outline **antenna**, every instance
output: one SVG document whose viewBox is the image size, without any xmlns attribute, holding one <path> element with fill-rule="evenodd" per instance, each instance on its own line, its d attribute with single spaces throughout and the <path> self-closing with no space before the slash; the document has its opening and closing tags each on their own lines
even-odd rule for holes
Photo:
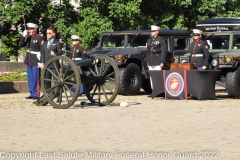
<svg viewBox="0 0 240 160">
<path fill-rule="evenodd" d="M 26 30 L 25 18 L 24 15 L 25 15 L 24 12 L 22 12 L 24 24 L 24 29 Z"/>
</svg>

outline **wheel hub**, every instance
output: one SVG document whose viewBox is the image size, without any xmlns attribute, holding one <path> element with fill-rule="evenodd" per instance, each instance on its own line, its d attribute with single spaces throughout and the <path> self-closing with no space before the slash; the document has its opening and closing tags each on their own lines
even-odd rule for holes
<svg viewBox="0 0 240 160">
<path fill-rule="evenodd" d="M 57 81 L 57 85 L 62 87 L 64 84 L 64 80 L 62 78 L 58 78 Z"/>
<path fill-rule="evenodd" d="M 103 85 L 105 82 L 105 78 L 103 76 L 99 76 L 98 78 L 99 80 L 97 84 L 99 85 Z"/>
<path fill-rule="evenodd" d="M 128 85 L 132 87 L 135 85 L 137 80 L 136 81 L 136 77 L 134 73 L 133 73 L 129 75 L 128 80 Z"/>
</svg>

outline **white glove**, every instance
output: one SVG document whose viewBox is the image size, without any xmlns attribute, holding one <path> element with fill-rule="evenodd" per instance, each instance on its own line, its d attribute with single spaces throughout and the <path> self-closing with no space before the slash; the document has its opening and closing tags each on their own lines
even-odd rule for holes
<svg viewBox="0 0 240 160">
<path fill-rule="evenodd" d="M 44 68 L 44 64 L 42 63 L 38 63 L 38 68 L 44 69 L 42 68 Z"/>
<path fill-rule="evenodd" d="M 23 33 L 23 37 L 24 37 L 28 34 L 27 30 L 24 30 Z"/>
<path fill-rule="evenodd" d="M 204 70 L 208 67 L 205 66 L 203 66 L 202 69 Z"/>
</svg>

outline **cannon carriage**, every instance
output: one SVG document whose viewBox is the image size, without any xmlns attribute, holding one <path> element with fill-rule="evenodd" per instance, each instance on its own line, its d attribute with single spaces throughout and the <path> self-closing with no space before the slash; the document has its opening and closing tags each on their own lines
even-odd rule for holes
<svg viewBox="0 0 240 160">
<path fill-rule="evenodd" d="M 100 106 L 109 104 L 114 101 L 118 93 L 119 87 L 120 78 L 119 74 L 119 70 L 115 62 L 111 58 L 104 55 L 99 55 L 93 56 L 85 60 L 77 61 L 73 61 L 69 58 L 65 56 L 56 56 L 52 58 L 46 63 L 44 68 L 41 74 L 41 88 L 43 95 L 34 103 L 39 106 L 44 106 L 49 103 L 54 108 L 60 109 L 64 109 L 69 107 L 73 105 L 77 100 L 79 96 L 80 87 L 83 87 L 83 91 L 87 99 L 93 104 L 100 105 Z M 51 74 L 53 78 L 50 79 L 46 78 L 46 74 Z M 50 88 L 45 85 L 47 82 L 52 84 Z M 55 68 L 55 72 L 53 71 Z"/>
</svg>

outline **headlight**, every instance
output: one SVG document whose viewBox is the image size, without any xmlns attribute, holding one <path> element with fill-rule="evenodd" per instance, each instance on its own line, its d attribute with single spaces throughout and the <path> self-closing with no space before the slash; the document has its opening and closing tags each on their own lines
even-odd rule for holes
<svg viewBox="0 0 240 160">
<path fill-rule="evenodd" d="M 227 63 L 231 62 L 231 57 L 227 57 L 225 58 L 226 62 L 229 62 Z"/>
<path fill-rule="evenodd" d="M 216 67 L 218 63 L 217 60 L 212 60 L 211 65 L 215 67 Z"/>
<path fill-rule="evenodd" d="M 127 59 L 128 59 L 128 55 L 123 56 L 121 55 L 117 55 L 116 58 L 118 62 L 121 62 Z"/>
</svg>

